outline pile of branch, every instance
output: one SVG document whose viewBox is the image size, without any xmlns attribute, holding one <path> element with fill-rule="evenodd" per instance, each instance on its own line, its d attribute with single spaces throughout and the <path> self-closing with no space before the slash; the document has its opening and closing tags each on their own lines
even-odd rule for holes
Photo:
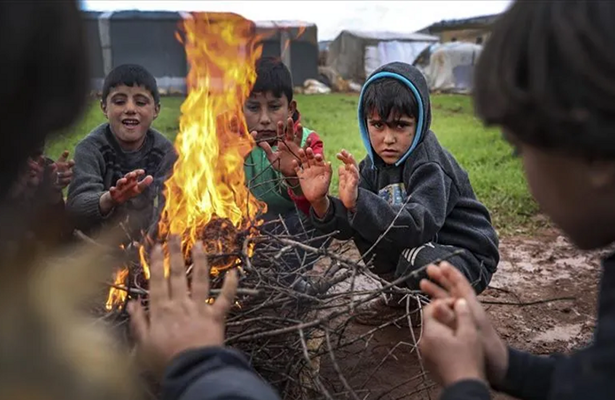
<svg viewBox="0 0 615 400">
<path fill-rule="evenodd" d="M 338 363 L 339 351 L 359 343 L 367 343 L 379 331 L 393 325 L 412 326 L 412 315 L 422 311 L 409 304 L 428 302 L 421 295 L 403 287 L 404 277 L 388 283 L 370 272 L 370 263 L 344 254 L 346 244 L 337 242 L 327 248 L 313 246 L 310 241 L 288 234 L 267 234 L 251 237 L 245 232 L 237 232 L 244 241 L 238 252 L 232 254 L 241 260 L 240 268 L 242 272 L 237 297 L 237 305 L 228 318 L 226 344 L 243 352 L 259 374 L 273 385 L 284 399 L 351 398 L 365 398 L 365 384 L 350 383 L 347 370 Z M 359 335 L 349 328 L 358 306 L 381 296 L 394 293 L 406 299 L 406 310 L 392 320 Z M 126 285 L 114 286 L 128 292 L 127 301 L 138 298 L 147 303 L 147 284 L 135 249 L 129 247 L 125 250 L 132 261 Z M 115 321 L 129 342 L 125 304 L 121 304 L 111 312 L 105 313 L 104 319 Z M 426 377 L 419 355 L 420 375 L 414 378 L 416 390 L 427 390 Z M 411 350 L 418 352 L 418 330 L 406 327 Z M 222 273 L 212 280 L 212 295 L 216 296 L 223 278 Z M 375 283 L 368 288 L 357 288 L 358 278 L 371 280 Z M 230 254 L 209 254 L 210 260 L 228 258 Z M 252 243 L 255 248 L 250 258 L 248 249 Z M 325 374 L 321 369 L 326 364 L 329 372 Z M 188 261 L 187 274 L 192 274 Z M 401 344 L 390 343 L 395 348 Z M 384 358 L 378 367 L 385 363 Z M 315 234 L 306 232 L 307 236 Z"/>
</svg>

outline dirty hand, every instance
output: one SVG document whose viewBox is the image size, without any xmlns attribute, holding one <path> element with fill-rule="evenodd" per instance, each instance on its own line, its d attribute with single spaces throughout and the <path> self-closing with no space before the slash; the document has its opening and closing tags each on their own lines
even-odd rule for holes
<svg viewBox="0 0 615 400">
<path fill-rule="evenodd" d="M 433 299 L 465 299 L 474 317 L 479 333 L 485 360 L 487 378 L 492 385 L 498 385 L 503 381 L 508 369 L 508 349 L 506 345 L 497 333 L 476 295 L 475 291 L 462 273 L 449 263 L 443 262 L 439 266 L 431 265 L 427 269 L 427 273 L 431 281 L 423 279 L 420 284 L 420 289 Z M 442 303 L 438 305 L 433 317 L 449 327 L 456 325 L 456 315 L 449 306 L 448 310 Z"/>
<path fill-rule="evenodd" d="M 292 178 L 296 177 L 295 169 L 293 164 L 293 160 L 299 160 L 299 152 L 301 146 L 303 131 L 301 125 L 295 130 L 292 118 L 288 118 L 286 125 L 280 121 L 277 126 L 277 148 L 275 152 L 267 141 L 260 141 L 258 145 L 264 150 L 267 157 L 273 168 L 281 173 L 288 178 Z M 253 131 L 252 135 L 256 139 L 257 133 Z M 309 145 L 307 142 L 303 149 L 306 150 Z"/>
<path fill-rule="evenodd" d="M 465 299 L 457 299 L 452 306 L 455 319 L 455 323 L 453 327 L 448 326 L 440 322 L 434 315 L 434 311 L 438 306 L 438 302 L 443 302 L 447 300 L 436 300 L 425 308 L 422 340 L 420 344 L 420 349 L 428 367 L 435 380 L 443 386 L 447 386 L 462 380 L 471 379 L 485 381 L 483 349 L 481 345 L 479 335 L 470 307 Z"/>
<path fill-rule="evenodd" d="M 356 203 L 358 196 L 359 174 L 359 170 L 358 165 L 352 154 L 345 150 L 343 150 L 337 154 L 337 158 L 345 164 L 338 168 L 339 180 L 339 193 L 340 199 L 346 208 L 351 211 L 354 212 L 356 208 Z"/>
<path fill-rule="evenodd" d="M 221 293 L 212 305 L 208 304 L 209 295 L 209 268 L 206 256 L 203 252 L 201 244 L 197 243 L 193 248 L 192 255 L 194 264 L 191 293 L 189 293 L 184 260 L 179 239 L 173 236 L 169 242 L 170 268 L 169 276 L 165 278 L 163 254 L 161 247 L 157 244 L 151 255 L 151 277 L 149 283 L 149 322 L 142 306 L 137 302 L 130 303 L 128 309 L 131 316 L 131 327 L 138 344 L 138 354 L 152 372 L 160 376 L 172 360 L 179 354 L 187 350 L 212 346 L 222 346 L 224 342 L 225 328 L 225 318 L 233 304 L 237 288 L 238 278 L 235 269 L 226 273 Z"/>
<path fill-rule="evenodd" d="M 311 204 L 315 212 L 319 217 L 323 217 L 327 212 L 329 205 L 328 193 L 332 175 L 331 162 L 325 162 L 324 158 L 319 154 L 315 155 L 311 147 L 305 150 L 301 149 L 298 151 L 300 162 L 293 160 L 294 167 L 304 196 Z"/>
<path fill-rule="evenodd" d="M 51 170 L 54 181 L 54 188 L 60 191 L 67 187 L 71 182 L 73 174 L 73 168 L 75 164 L 74 160 L 68 160 L 69 152 L 68 150 L 65 150 L 57 161 L 54 162 L 51 166 Z"/>
<path fill-rule="evenodd" d="M 123 203 L 130 199 L 135 197 L 142 193 L 146 188 L 150 186 L 153 181 L 153 177 L 150 174 L 139 181 L 138 179 L 145 174 L 145 170 L 139 169 L 127 174 L 118 180 L 115 186 L 110 188 L 109 193 L 114 204 L 118 205 Z"/>
</svg>

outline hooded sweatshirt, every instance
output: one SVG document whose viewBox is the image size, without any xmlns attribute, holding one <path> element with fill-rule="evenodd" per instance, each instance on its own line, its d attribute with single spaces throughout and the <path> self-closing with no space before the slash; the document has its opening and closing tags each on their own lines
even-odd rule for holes
<svg viewBox="0 0 615 400">
<path fill-rule="evenodd" d="M 448 151 L 443 148 L 430 128 L 431 112 L 428 86 L 421 72 L 408 64 L 396 62 L 386 65 L 376 70 L 365 83 L 359 101 L 358 117 L 361 137 L 367 151 L 367 157 L 359 164 L 360 178 L 356 208 L 354 212 L 347 210 L 339 199 L 330 197 L 331 205 L 325 216 L 320 220 L 311 209 L 311 219 L 315 227 L 325 233 L 338 231 L 337 239 L 353 239 L 360 252 L 364 254 L 378 242 L 367 258 L 373 257 L 374 273 L 392 273 L 403 250 L 414 248 L 429 242 L 461 248 L 470 252 L 492 272 L 496 269 L 499 258 L 497 234 L 492 226 L 489 213 L 485 206 L 477 200 L 467 174 Z M 385 164 L 372 148 L 366 124 L 366 118 L 362 105 L 365 89 L 377 79 L 398 79 L 408 86 L 418 102 L 415 137 L 409 148 L 394 165 Z"/>
</svg>

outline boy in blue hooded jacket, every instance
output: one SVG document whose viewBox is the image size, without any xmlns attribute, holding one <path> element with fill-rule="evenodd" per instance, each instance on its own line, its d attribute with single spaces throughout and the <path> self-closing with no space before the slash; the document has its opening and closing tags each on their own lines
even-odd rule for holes
<svg viewBox="0 0 615 400">
<path fill-rule="evenodd" d="M 367 150 L 367 157 L 358 165 L 351 154 L 344 150 L 336 156 L 344 163 L 339 169 L 339 198 L 329 196 L 328 192 L 332 173 L 330 163 L 308 149 L 301 153 L 301 163 L 295 163 L 303 194 L 311 203 L 310 215 L 315 228 L 325 233 L 338 232 L 336 238 L 343 240 L 353 239 L 365 261 L 372 261 L 372 271 L 388 280 L 400 277 L 459 250 L 463 251 L 447 260 L 462 271 L 479 294 L 487 287 L 499 261 L 498 238 L 486 207 L 476 199 L 467 174 L 450 153 L 441 146 L 434 133 L 430 130 L 431 112 L 428 86 L 421 72 L 408 64 L 397 62 L 385 65 L 374 72 L 365 83 L 360 96 L 358 114 L 361 137 Z M 396 316 L 406 305 L 383 297 L 358 310 L 357 322 L 367 324 L 379 324 Z M 407 280 L 407 285 L 413 289 L 418 289 L 420 277 Z"/>
</svg>

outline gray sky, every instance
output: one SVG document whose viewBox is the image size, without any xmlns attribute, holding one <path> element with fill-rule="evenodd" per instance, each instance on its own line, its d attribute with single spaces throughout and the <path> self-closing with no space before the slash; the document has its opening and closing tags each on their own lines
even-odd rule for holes
<svg viewBox="0 0 615 400">
<path fill-rule="evenodd" d="M 464 18 L 502 12 L 510 5 L 511 0 L 490 0 L 458 1 L 430 0 L 424 1 L 415 0 L 397 1 L 301 1 L 297 0 L 275 1 L 190 1 L 176 0 L 172 1 L 156 0 L 145 1 L 141 0 L 82 0 L 82 8 L 89 10 L 135 10 L 205 11 L 234 12 L 253 20 L 299 20 L 318 24 L 318 40 L 331 40 L 343 29 L 368 30 L 382 30 L 406 32 L 413 32 L 440 20 Z"/>
</svg>

